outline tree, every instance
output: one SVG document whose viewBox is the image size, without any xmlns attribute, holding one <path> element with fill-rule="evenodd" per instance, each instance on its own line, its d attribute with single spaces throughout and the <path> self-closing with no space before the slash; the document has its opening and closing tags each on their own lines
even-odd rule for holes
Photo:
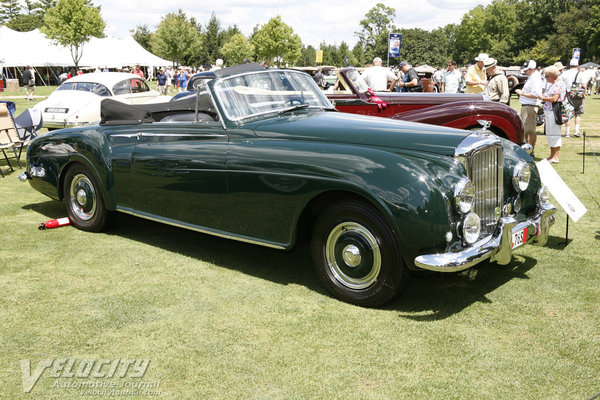
<svg viewBox="0 0 600 400">
<path fill-rule="evenodd" d="M 100 7 L 93 7 L 91 0 L 59 0 L 55 7 L 48 9 L 44 18 L 44 25 L 41 30 L 49 39 L 58 44 L 69 48 L 76 68 L 83 53 L 83 45 L 90 40 L 91 37 L 103 37 L 105 24 L 100 14 Z"/>
<path fill-rule="evenodd" d="M 280 15 L 273 18 L 254 33 L 251 40 L 255 48 L 258 57 L 268 61 L 275 60 L 280 67 L 282 60 L 294 64 L 301 56 L 302 41 L 298 35 L 293 33 L 293 29 L 282 21 Z"/>
<path fill-rule="evenodd" d="M 135 30 L 129 30 L 134 40 L 139 44 L 146 50 L 150 52 L 152 51 L 151 40 L 152 34 L 149 29 L 147 25 L 137 25 Z"/>
<path fill-rule="evenodd" d="M 363 46 L 360 42 L 357 42 L 353 48 L 352 49 L 352 53 L 354 56 L 356 60 L 356 64 L 351 64 L 357 66 L 362 66 L 366 64 L 367 63 Z"/>
<path fill-rule="evenodd" d="M 9 21 L 6 26 L 13 30 L 22 32 L 26 32 L 31 31 L 37 28 L 42 28 L 44 23 L 44 19 L 42 15 L 36 14 L 19 14 L 14 18 Z"/>
<path fill-rule="evenodd" d="M 21 7 L 18 0 L 0 0 L 0 23 L 6 23 L 17 17 L 20 13 Z"/>
<path fill-rule="evenodd" d="M 151 41 L 153 52 L 161 57 L 168 59 L 175 63 L 182 64 L 199 51 L 202 43 L 195 25 L 191 23 L 181 9 L 176 13 L 168 13 L 162 20 L 153 36 Z"/>
<path fill-rule="evenodd" d="M 360 21 L 361 31 L 355 32 L 358 37 L 365 54 L 366 60 L 371 60 L 375 57 L 379 57 L 384 58 L 388 50 L 388 37 L 389 33 L 396 30 L 395 26 L 392 22 L 396 15 L 395 9 L 384 5 L 383 3 L 379 3 L 365 14 L 365 18 Z"/>
<path fill-rule="evenodd" d="M 202 41 L 204 50 L 205 50 L 207 59 L 203 61 L 208 64 L 214 63 L 216 59 L 221 58 L 221 54 L 220 50 L 223 45 L 221 33 L 220 21 L 216 17 L 213 11 L 210 19 L 208 23 L 204 29 L 202 36 Z"/>
<path fill-rule="evenodd" d="M 250 60 L 253 58 L 254 50 L 254 46 L 247 40 L 245 36 L 239 33 L 232 36 L 228 42 L 224 44 L 220 51 L 225 59 L 226 64 L 230 65 L 234 65 L 242 63 L 246 59 Z"/>
</svg>

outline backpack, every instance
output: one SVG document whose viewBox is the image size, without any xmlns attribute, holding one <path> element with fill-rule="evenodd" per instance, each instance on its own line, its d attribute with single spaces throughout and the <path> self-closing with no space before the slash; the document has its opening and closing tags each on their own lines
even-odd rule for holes
<svg viewBox="0 0 600 400">
<path fill-rule="evenodd" d="M 579 70 L 574 79 L 568 94 L 571 99 L 582 99 L 584 98 L 585 92 L 583 85 L 579 83 L 577 83 L 577 78 L 579 74 Z"/>
</svg>

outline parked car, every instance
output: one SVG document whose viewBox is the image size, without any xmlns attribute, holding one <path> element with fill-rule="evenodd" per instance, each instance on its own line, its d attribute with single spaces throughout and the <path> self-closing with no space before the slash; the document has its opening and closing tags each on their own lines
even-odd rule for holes
<svg viewBox="0 0 600 400">
<path fill-rule="evenodd" d="M 169 101 L 170 97 L 160 96 L 159 92 L 150 89 L 144 79 L 137 75 L 119 72 L 103 72 L 99 73 L 91 73 L 75 76 L 65 81 L 45 100 L 34 106 L 42 112 L 43 122 L 44 127 L 51 129 L 79 126 L 100 121 L 100 104 L 103 99 L 110 98 L 129 104 L 137 104 Z"/>
<path fill-rule="evenodd" d="M 374 93 L 368 86 L 356 68 L 351 67 L 335 71 L 341 84 L 336 90 L 326 90 L 326 97 L 333 102 L 337 110 L 347 113 L 369 115 L 380 117 L 432 124 L 470 130 L 476 130 L 480 128 L 479 120 L 484 120 L 492 122 L 489 130 L 501 137 L 506 138 L 518 144 L 523 141 L 523 126 L 519 114 L 513 109 L 505 105 L 490 101 L 482 94 L 407 93 L 389 92 L 380 92 Z M 181 93 L 173 97 L 174 101 L 190 96 L 196 86 L 200 81 L 214 78 L 214 72 L 208 71 L 193 75 L 188 84 L 188 92 Z M 428 84 L 429 80 L 423 83 Z"/>
<path fill-rule="evenodd" d="M 522 89 L 528 78 L 528 75 L 522 73 L 520 67 L 508 67 L 504 68 L 501 68 L 506 76 L 508 80 L 509 88 L 511 95 L 518 89 Z"/>
<path fill-rule="evenodd" d="M 509 106 L 491 101 L 483 94 L 472 94 L 420 93 L 372 92 L 356 68 L 346 68 L 338 71 L 339 79 L 344 85 L 344 90 L 330 92 L 326 96 L 335 103 L 336 109 L 344 112 L 439 125 L 469 130 L 474 129 L 479 129 L 479 120 L 486 120 L 491 122 L 490 130 L 499 136 L 520 144 L 519 138 L 523 139 L 523 126 L 519 114 Z"/>
<path fill-rule="evenodd" d="M 27 152 L 27 169 L 19 178 L 52 198 L 64 201 L 72 226 L 89 231 L 105 231 L 117 211 L 209 234 L 280 249 L 290 249 L 309 232 L 314 265 L 320 281 L 337 298 L 363 306 L 381 306 L 398 295 L 407 282 L 411 270 L 461 271 L 487 260 L 510 264 L 513 250 L 526 243 L 545 245 L 555 212 L 532 158 L 520 147 L 493 134 L 338 112 L 308 74 L 291 70 L 264 70 L 247 65 L 215 71 L 215 79 L 202 81 L 196 93 L 178 102 L 150 105 L 128 105 L 108 99 L 102 102 L 102 122 L 98 125 L 58 130 L 34 139 Z"/>
</svg>

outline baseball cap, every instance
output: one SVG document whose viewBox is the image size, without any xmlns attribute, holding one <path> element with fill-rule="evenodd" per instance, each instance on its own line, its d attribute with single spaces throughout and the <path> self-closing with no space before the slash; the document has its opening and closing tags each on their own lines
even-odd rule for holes
<svg viewBox="0 0 600 400">
<path fill-rule="evenodd" d="M 400 62 L 399 66 L 402 67 L 409 64 L 408 63 L 408 62 L 404 60 Z"/>
<path fill-rule="evenodd" d="M 572 58 L 570 61 L 570 66 L 577 66 L 579 65 L 579 61 L 575 58 Z"/>
<path fill-rule="evenodd" d="M 522 65 L 521 70 L 521 71 L 525 71 L 529 69 L 536 69 L 537 65 L 535 61 L 533 60 L 528 60 Z"/>
</svg>

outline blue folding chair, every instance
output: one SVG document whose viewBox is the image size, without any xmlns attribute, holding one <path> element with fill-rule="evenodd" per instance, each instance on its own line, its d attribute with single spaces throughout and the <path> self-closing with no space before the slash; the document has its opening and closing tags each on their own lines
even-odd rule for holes
<svg viewBox="0 0 600 400">
<path fill-rule="evenodd" d="M 32 108 L 28 108 L 22 113 L 14 119 L 15 126 L 17 130 L 19 137 L 22 141 L 27 142 L 26 144 L 31 140 L 37 136 L 37 132 L 42 128 L 43 122 L 41 111 L 38 109 Z"/>
</svg>

